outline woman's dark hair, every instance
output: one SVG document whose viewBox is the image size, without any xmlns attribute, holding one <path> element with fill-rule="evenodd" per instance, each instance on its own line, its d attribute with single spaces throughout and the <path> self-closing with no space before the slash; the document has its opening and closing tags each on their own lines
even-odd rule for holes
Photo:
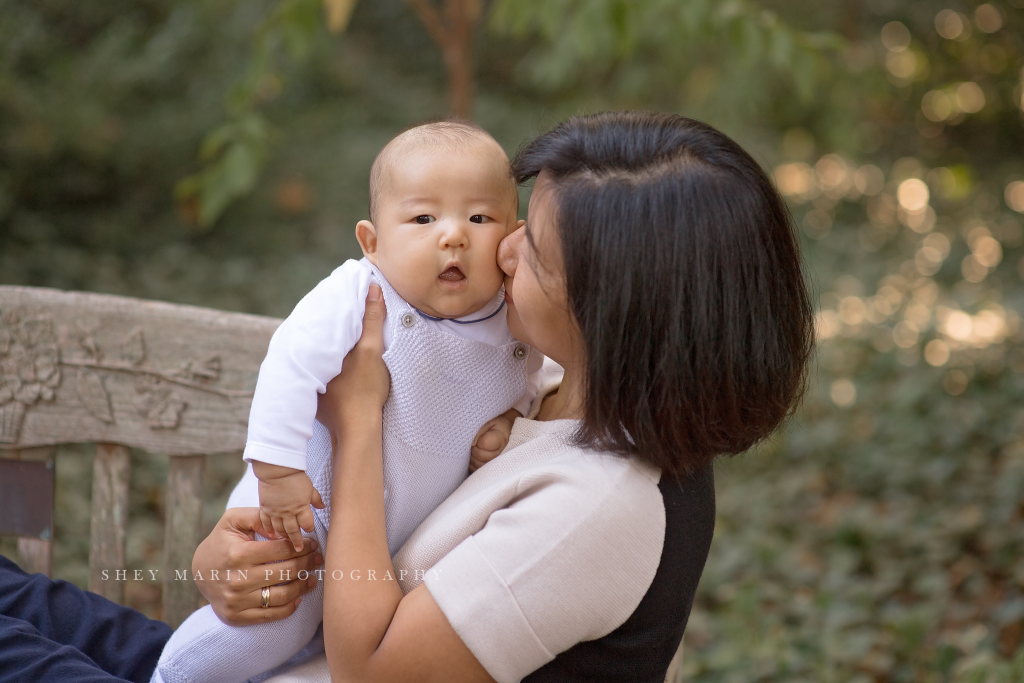
<svg viewBox="0 0 1024 683">
<path fill-rule="evenodd" d="M 544 173 L 552 181 L 554 217 L 561 243 L 569 304 L 582 334 L 586 355 L 585 415 L 576 440 L 582 445 L 640 458 L 676 475 L 709 464 L 716 455 L 740 453 L 770 435 L 793 411 L 803 394 L 813 343 L 813 311 L 801 268 L 801 256 L 791 214 L 764 170 L 736 142 L 707 124 L 675 115 L 641 112 L 621 112 L 572 117 L 524 147 L 512 163 L 519 184 Z"/>
</svg>

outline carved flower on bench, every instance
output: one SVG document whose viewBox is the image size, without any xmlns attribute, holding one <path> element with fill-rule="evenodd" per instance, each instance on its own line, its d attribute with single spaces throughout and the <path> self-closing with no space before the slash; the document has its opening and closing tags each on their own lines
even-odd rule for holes
<svg viewBox="0 0 1024 683">
<path fill-rule="evenodd" d="M 11 316 L 0 318 L 0 442 L 15 443 L 19 436 L 26 408 L 40 401 L 52 401 L 61 380 L 60 361 L 60 350 L 53 331 L 52 321 L 48 318 L 33 318 L 20 322 Z"/>
<path fill-rule="evenodd" d="M 145 376 L 137 379 L 135 386 L 137 395 L 134 401 L 134 405 L 139 414 L 146 419 L 149 427 L 153 429 L 173 429 L 178 427 L 182 413 L 188 405 L 165 381 L 152 377 Z"/>
</svg>

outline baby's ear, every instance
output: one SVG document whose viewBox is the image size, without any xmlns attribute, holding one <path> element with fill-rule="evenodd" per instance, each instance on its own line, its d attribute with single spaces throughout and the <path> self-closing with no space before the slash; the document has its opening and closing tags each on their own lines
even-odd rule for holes
<svg viewBox="0 0 1024 683">
<path fill-rule="evenodd" d="M 355 234 L 364 255 L 373 265 L 377 266 L 377 234 L 375 226 L 369 220 L 362 220 L 357 223 L 355 230 Z"/>
</svg>

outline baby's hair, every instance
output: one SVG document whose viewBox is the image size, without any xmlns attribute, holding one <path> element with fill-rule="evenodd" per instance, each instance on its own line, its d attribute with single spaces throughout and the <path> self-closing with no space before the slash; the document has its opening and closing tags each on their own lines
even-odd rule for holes
<svg viewBox="0 0 1024 683">
<path fill-rule="evenodd" d="M 369 214 L 371 222 L 376 222 L 379 197 L 386 187 L 389 169 L 401 151 L 415 145 L 426 145 L 439 148 L 446 152 L 459 152 L 475 142 L 490 141 L 501 150 L 500 146 L 486 130 L 471 122 L 458 119 L 448 119 L 421 124 L 405 130 L 390 141 L 377 156 L 371 168 L 369 182 Z M 508 170 L 510 188 L 515 194 L 515 183 L 509 165 Z"/>
</svg>

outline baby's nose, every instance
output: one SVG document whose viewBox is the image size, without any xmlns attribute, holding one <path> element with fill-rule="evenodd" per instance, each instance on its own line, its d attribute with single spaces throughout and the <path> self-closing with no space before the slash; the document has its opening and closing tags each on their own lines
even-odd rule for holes
<svg viewBox="0 0 1024 683">
<path fill-rule="evenodd" d="M 454 248 L 466 248 L 468 244 L 467 230 L 457 221 L 448 221 L 442 234 L 441 245 L 443 249 Z"/>
</svg>

